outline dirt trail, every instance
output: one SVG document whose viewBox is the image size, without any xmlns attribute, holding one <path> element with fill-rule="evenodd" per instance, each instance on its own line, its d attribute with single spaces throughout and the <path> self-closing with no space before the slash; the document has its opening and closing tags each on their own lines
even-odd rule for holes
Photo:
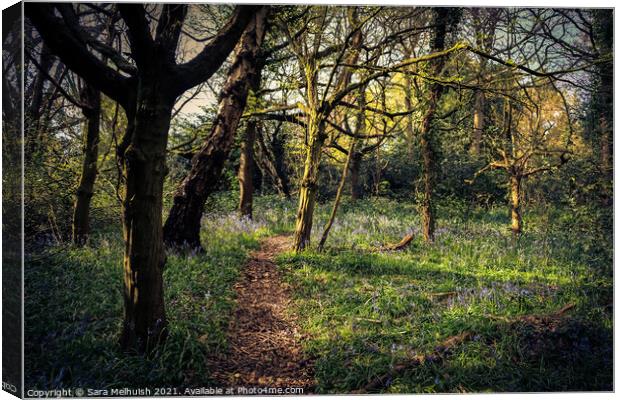
<svg viewBox="0 0 620 400">
<path fill-rule="evenodd" d="M 305 393 L 309 393 L 314 385 L 312 362 L 305 357 L 300 342 L 302 338 L 295 321 L 287 312 L 291 300 L 286 285 L 282 282 L 274 260 L 275 256 L 290 247 L 290 236 L 273 236 L 262 241 L 260 249 L 251 253 L 240 280 L 235 286 L 237 294 L 237 308 L 228 327 L 228 336 L 229 350 L 213 363 L 213 375 L 222 385 L 233 386 L 278 387 L 303 387 Z"/>
</svg>

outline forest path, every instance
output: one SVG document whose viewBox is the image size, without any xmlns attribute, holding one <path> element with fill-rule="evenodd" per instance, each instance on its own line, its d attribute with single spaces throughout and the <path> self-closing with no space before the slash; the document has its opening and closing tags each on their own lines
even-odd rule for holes
<svg viewBox="0 0 620 400">
<path fill-rule="evenodd" d="M 235 287 L 237 295 L 237 306 L 228 328 L 228 339 L 229 349 L 216 360 L 213 366 L 213 375 L 221 384 L 230 386 L 263 387 L 293 387 L 304 388 L 304 393 L 308 393 L 314 385 L 314 374 L 312 362 L 305 357 L 300 343 L 302 338 L 293 316 L 288 311 L 291 300 L 287 286 L 282 280 L 273 258 L 290 247 L 290 236 L 280 235 L 264 239 L 259 250 L 252 252 Z"/>
</svg>

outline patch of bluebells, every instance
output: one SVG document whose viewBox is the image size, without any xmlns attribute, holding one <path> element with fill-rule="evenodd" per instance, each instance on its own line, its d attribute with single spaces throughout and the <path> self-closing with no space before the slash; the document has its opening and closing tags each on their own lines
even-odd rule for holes
<svg viewBox="0 0 620 400">
<path fill-rule="evenodd" d="M 337 216 L 331 228 L 329 241 L 331 246 L 338 247 L 355 247 L 360 244 L 366 246 L 370 245 L 377 247 L 381 246 L 389 238 L 398 237 L 412 230 L 419 234 L 420 229 L 414 221 L 408 219 L 398 218 L 391 218 L 387 216 L 370 213 L 348 212 Z M 324 218 L 320 218 L 317 225 L 319 228 L 313 230 L 313 240 L 319 240 L 323 230 L 324 222 Z"/>
<path fill-rule="evenodd" d="M 242 216 L 235 212 L 224 214 L 206 214 L 203 218 L 203 227 L 208 231 L 222 230 L 227 232 L 236 234 L 243 233 L 250 234 L 255 232 L 260 229 L 266 228 L 267 224 L 262 218 L 257 218 L 251 219 L 245 216 Z"/>
<path fill-rule="evenodd" d="M 474 288 L 469 288 L 457 287 L 455 290 L 455 295 L 448 298 L 447 305 L 450 308 L 457 306 L 467 306 L 475 302 L 491 302 L 495 304 L 498 309 L 504 308 L 504 302 L 513 300 L 526 299 L 532 299 L 536 297 L 553 297 L 559 288 L 543 284 L 535 285 L 521 286 L 512 282 L 508 282 L 498 283 L 494 282 L 489 286 L 485 286 Z"/>
</svg>

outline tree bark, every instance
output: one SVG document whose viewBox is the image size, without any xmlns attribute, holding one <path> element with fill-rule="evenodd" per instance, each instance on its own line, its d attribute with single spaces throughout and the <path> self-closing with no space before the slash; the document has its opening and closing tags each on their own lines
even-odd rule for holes
<svg viewBox="0 0 620 400">
<path fill-rule="evenodd" d="M 434 83 L 430 87 L 430 93 L 427 111 L 423 118 L 421 129 L 420 142 L 423 160 L 424 190 L 424 195 L 422 206 L 423 236 L 426 243 L 434 241 L 435 223 L 435 209 L 434 198 L 436 166 L 436 154 L 432 129 L 432 124 L 439 101 L 444 91 L 444 86 L 440 84 Z M 447 8 L 437 8 L 435 11 L 435 23 L 436 27 L 433 33 L 431 48 L 433 52 L 439 52 L 444 50 L 447 30 L 451 11 Z M 431 72 L 432 76 L 439 76 L 441 73 L 445 64 L 445 56 L 431 61 Z"/>
<path fill-rule="evenodd" d="M 100 92 L 89 85 L 85 84 L 81 96 L 81 102 L 88 107 L 83 108 L 83 113 L 86 118 L 84 125 L 85 142 L 84 145 L 84 156 L 79 184 L 76 194 L 76 198 L 74 208 L 72 230 L 72 239 L 73 243 L 79 246 L 86 244 L 90 230 L 90 205 L 97 174 L 97 166 L 101 108 Z"/>
<path fill-rule="evenodd" d="M 484 92 L 481 90 L 476 90 L 474 96 L 475 96 L 474 103 L 473 126 L 473 131 L 471 149 L 471 153 L 476 156 L 480 155 L 481 145 L 485 124 L 485 120 L 484 111 L 486 98 Z"/>
<path fill-rule="evenodd" d="M 351 199 L 353 201 L 360 200 L 363 196 L 363 191 L 362 186 L 360 182 L 360 172 L 363 154 L 359 152 L 355 152 L 352 156 L 349 167 L 350 173 Z"/>
<path fill-rule="evenodd" d="M 422 205 L 422 214 L 423 236 L 426 243 L 434 241 L 435 221 L 435 206 L 433 196 L 435 181 L 435 156 L 434 147 L 431 141 L 432 138 L 428 128 L 424 127 L 420 142 L 423 160 L 423 167 L 424 195 Z M 430 118 L 432 118 L 429 114 L 433 113 L 435 109 L 430 109 L 425 119 L 430 125 Z"/>
<path fill-rule="evenodd" d="M 167 335 L 167 324 L 164 306 L 163 291 L 163 270 L 166 258 L 163 243 L 162 221 L 163 191 L 164 178 L 167 172 L 166 161 L 167 136 L 171 114 L 175 98 L 166 94 L 159 83 L 165 80 L 164 75 L 155 74 L 143 78 L 139 89 L 135 116 L 128 115 L 134 122 L 128 124 L 127 136 L 131 139 L 123 155 L 124 173 L 126 181 L 126 191 L 123 203 L 124 240 L 125 244 L 124 271 L 124 283 L 125 317 L 120 342 L 123 349 L 141 352 L 149 352 L 159 344 L 164 341 Z"/>
<path fill-rule="evenodd" d="M 267 8 L 263 7 L 253 17 L 242 36 L 235 59 L 220 95 L 219 109 L 211 133 L 199 152 L 194 155 L 190 172 L 179 187 L 174 197 L 174 202 L 164 227 L 164 239 L 167 245 L 177 248 L 201 249 L 200 236 L 200 224 L 206 199 L 215 189 L 220 178 L 224 163 L 230 154 L 235 133 L 246 103 L 248 93 L 256 71 L 256 60 L 264 36 Z"/>
<path fill-rule="evenodd" d="M 436 153 L 432 128 L 432 124 L 438 104 L 444 91 L 444 86 L 433 82 L 430 86 L 430 94 L 428 104 L 428 108 L 422 120 L 422 125 L 420 139 L 420 145 L 422 152 L 424 180 L 424 199 L 422 202 L 422 232 L 427 243 L 433 241 L 435 236 L 435 202 L 434 198 L 435 184 L 435 176 L 437 168 Z M 436 8 L 434 19 L 435 28 L 431 40 L 431 51 L 438 52 L 445 50 L 446 37 L 450 25 L 454 23 L 452 13 L 456 12 L 449 8 Z M 430 62 L 430 71 L 432 76 L 440 76 L 446 63 L 446 57 L 441 57 Z"/>
<path fill-rule="evenodd" d="M 518 237 L 522 232 L 521 199 L 521 184 L 522 178 L 518 175 L 511 175 L 509 184 L 510 186 L 510 201 L 511 223 L 511 229 L 514 235 Z"/>
<path fill-rule="evenodd" d="M 247 122 L 245 133 L 241 147 L 240 163 L 238 176 L 240 189 L 240 199 L 239 210 L 242 216 L 252 219 L 253 197 L 254 186 L 253 183 L 254 157 L 254 153 L 253 149 L 256 135 L 256 121 L 252 119 Z"/>
<path fill-rule="evenodd" d="M 301 184 L 298 210 L 297 212 L 295 233 L 293 243 L 293 251 L 298 252 L 302 251 L 309 245 L 313 221 L 313 214 L 316 203 L 316 196 L 318 192 L 318 183 L 320 162 L 325 135 L 324 131 L 323 122 L 318 119 L 316 115 L 310 115 L 307 119 L 307 132 L 308 142 L 306 154 L 305 166 Z"/>
<path fill-rule="evenodd" d="M 247 122 L 241 146 L 240 164 L 238 173 L 238 177 L 240 188 L 239 210 L 241 215 L 251 219 L 253 211 L 254 175 L 255 165 L 254 148 L 258 126 L 258 121 L 250 118 Z M 260 88 L 261 75 L 264 64 L 257 63 L 251 82 L 251 90 L 255 95 Z"/>
</svg>

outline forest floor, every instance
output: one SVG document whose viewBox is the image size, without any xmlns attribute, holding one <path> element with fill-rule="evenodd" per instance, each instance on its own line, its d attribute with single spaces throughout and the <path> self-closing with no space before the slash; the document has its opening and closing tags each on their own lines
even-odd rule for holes
<svg viewBox="0 0 620 400">
<path fill-rule="evenodd" d="M 306 394 L 314 385 L 314 373 L 311 360 L 307 359 L 301 345 L 302 338 L 297 325 L 295 316 L 290 313 L 290 298 L 288 285 L 282 282 L 274 258 L 290 247 L 290 236 L 279 235 L 267 238 L 261 241 L 260 249 L 250 253 L 250 257 L 244 267 L 241 278 L 234 286 L 237 296 L 237 307 L 230 322 L 227 335 L 229 343 L 228 351 L 218 355 L 210 367 L 214 372 L 212 376 L 226 386 L 258 386 L 303 388 Z"/>
<path fill-rule="evenodd" d="M 516 242 L 509 230 L 506 206 L 481 208 L 449 200 L 439 205 L 436 241 L 429 246 L 421 241 L 418 205 L 385 197 L 343 202 L 323 253 L 311 248 L 297 255 L 287 249 L 295 222 L 295 201 L 268 196 L 255 197 L 255 219 L 239 218 L 235 195 L 224 193 L 209 204 L 210 213 L 203 219 L 204 254 L 169 254 L 164 273 L 166 308 L 170 334 L 164 346 L 152 357 L 123 353 L 117 347 L 122 320 L 123 244 L 119 228 L 98 231 L 87 247 L 55 246 L 27 261 L 25 271 L 25 367 L 26 387 L 40 389 L 81 387 L 104 388 L 170 387 L 175 395 L 195 387 L 304 387 L 304 393 L 420 393 L 613 390 L 613 238 L 607 216 L 578 206 L 528 208 L 525 214 L 526 233 Z M 316 244 L 332 205 L 327 202 L 318 205 L 312 242 Z M 384 244 L 397 242 L 405 233 L 415 233 L 414 241 L 402 251 L 376 251 Z"/>
</svg>

